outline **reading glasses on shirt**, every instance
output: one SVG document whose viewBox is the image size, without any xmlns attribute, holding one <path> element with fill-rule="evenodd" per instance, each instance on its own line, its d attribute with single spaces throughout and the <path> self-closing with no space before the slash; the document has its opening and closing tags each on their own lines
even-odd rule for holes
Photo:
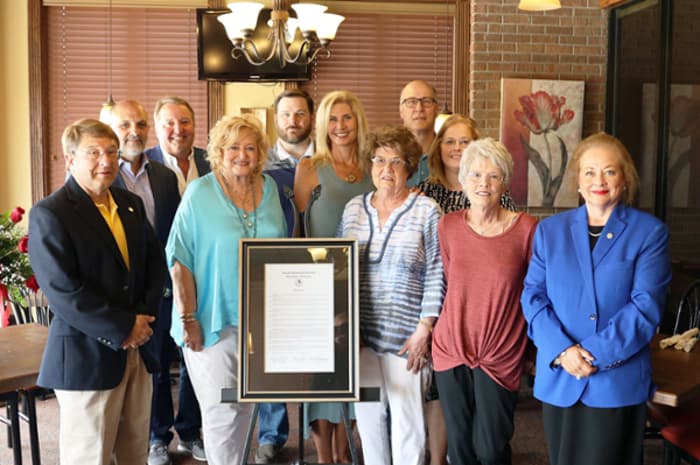
<svg viewBox="0 0 700 465">
<path fill-rule="evenodd" d="M 92 161 L 96 161 L 103 156 L 109 159 L 113 160 L 119 158 L 119 149 L 115 148 L 110 148 L 105 150 L 95 147 L 86 147 L 88 148 L 74 150 L 73 153 L 81 152 L 88 160 Z"/>
<path fill-rule="evenodd" d="M 389 164 L 392 168 L 397 169 L 408 164 L 404 159 L 398 158 L 387 159 L 382 157 L 375 156 L 371 158 L 372 164 L 378 167 L 382 168 Z"/>
<path fill-rule="evenodd" d="M 488 173 L 484 174 L 474 171 L 469 171 L 466 175 L 468 180 L 474 183 L 478 183 L 484 180 L 490 184 L 499 184 L 504 181 L 504 176 L 499 174 L 493 173 Z"/>
<path fill-rule="evenodd" d="M 416 98 L 412 97 L 405 99 L 400 103 L 411 109 L 417 107 L 418 103 L 419 103 L 424 107 L 437 104 L 437 99 L 430 97 Z"/>
</svg>

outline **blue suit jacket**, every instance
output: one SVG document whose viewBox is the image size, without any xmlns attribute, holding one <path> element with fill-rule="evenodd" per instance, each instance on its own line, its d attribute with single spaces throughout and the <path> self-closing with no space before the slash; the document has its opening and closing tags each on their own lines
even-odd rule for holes
<svg viewBox="0 0 700 465">
<path fill-rule="evenodd" d="M 154 200 L 155 212 L 155 222 L 154 227 L 156 235 L 164 251 L 170 231 L 172 223 L 180 201 L 177 178 L 174 172 L 161 163 L 151 160 L 145 166 Z M 169 332 L 172 319 L 172 286 L 170 276 L 167 272 L 163 291 L 160 314 L 157 321 L 158 337 Z M 126 189 L 121 172 L 114 181 L 113 186 Z"/>
<path fill-rule="evenodd" d="M 139 197 L 119 188 L 110 187 L 126 235 L 130 265 L 127 269 L 112 233 L 88 194 L 70 177 L 61 188 L 35 205 L 29 213 L 29 255 L 34 272 L 54 314 L 38 378 L 38 384 L 45 387 L 68 390 L 101 390 L 113 388 L 122 380 L 126 364 L 126 351 L 119 347 L 130 333 L 137 313 L 157 316 L 166 270 L 162 249 L 146 217 L 142 201 Z M 158 368 L 157 358 L 150 341 L 139 349 L 148 370 L 153 371 Z"/>
<path fill-rule="evenodd" d="M 194 148 L 194 160 L 200 177 L 201 177 L 210 172 L 211 168 L 209 162 L 206 158 L 207 154 L 205 150 L 195 147 Z M 149 149 L 144 152 L 149 159 L 162 163 L 164 164 L 163 153 L 159 144 Z"/>
<path fill-rule="evenodd" d="M 539 223 L 534 238 L 533 251 L 522 296 L 523 311 L 528 324 L 528 334 L 538 348 L 534 394 L 538 399 L 556 406 L 568 407 L 580 400 L 590 407 L 618 407 L 642 403 L 653 394 L 649 345 L 661 319 L 665 303 L 666 289 L 671 277 L 667 227 L 655 217 L 623 205 L 618 205 L 611 215 L 591 253 L 589 243 L 586 206 L 544 219 Z M 560 353 L 573 344 L 580 344 L 595 357 L 594 365 L 599 369 L 592 376 L 578 380 L 559 367 L 553 367 L 552 362 Z"/>
</svg>

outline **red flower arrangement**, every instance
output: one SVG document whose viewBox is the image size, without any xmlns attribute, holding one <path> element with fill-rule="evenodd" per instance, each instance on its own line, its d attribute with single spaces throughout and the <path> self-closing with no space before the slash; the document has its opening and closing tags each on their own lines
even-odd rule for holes
<svg viewBox="0 0 700 465">
<path fill-rule="evenodd" d="M 28 289 L 36 293 L 39 287 L 30 265 L 27 253 L 28 249 L 28 236 L 19 230 L 18 224 L 23 218 L 25 210 L 19 206 L 14 209 L 0 216 L 0 297 L 4 301 L 15 301 L 19 302 L 23 301 L 22 293 Z"/>
</svg>

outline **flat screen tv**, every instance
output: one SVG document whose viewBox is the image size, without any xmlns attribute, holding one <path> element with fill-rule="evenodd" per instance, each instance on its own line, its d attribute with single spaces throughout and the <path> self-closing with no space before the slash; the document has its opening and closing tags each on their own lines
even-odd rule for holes
<svg viewBox="0 0 700 465">
<path fill-rule="evenodd" d="M 242 56 L 236 59 L 231 56 L 232 44 L 226 34 L 224 26 L 217 19 L 221 14 L 230 13 L 229 9 L 218 9 L 200 8 L 196 10 L 198 57 L 198 79 L 203 80 L 214 80 L 240 82 L 304 81 L 311 78 L 311 66 L 307 65 L 288 64 L 281 68 L 276 58 L 265 64 L 258 66 L 252 65 Z M 261 11 L 253 40 L 258 37 L 265 38 L 269 29 L 265 26 L 270 16 L 270 9 L 266 8 Z"/>
</svg>

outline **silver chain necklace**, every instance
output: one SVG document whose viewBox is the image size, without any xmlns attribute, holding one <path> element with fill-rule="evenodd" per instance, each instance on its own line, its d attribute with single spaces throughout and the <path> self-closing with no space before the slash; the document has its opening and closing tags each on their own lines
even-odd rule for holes
<svg viewBox="0 0 700 465">
<path fill-rule="evenodd" d="M 249 192 L 252 192 L 253 206 L 252 204 L 253 211 L 249 213 L 244 209 L 247 196 L 243 197 L 242 201 L 243 209 L 236 206 L 233 200 L 233 190 L 231 189 L 227 180 L 221 171 L 220 175 L 223 181 L 227 196 L 228 196 L 234 208 L 240 223 L 243 227 L 248 237 L 257 238 L 257 229 L 256 206 L 255 191 L 251 183 Z"/>
</svg>

